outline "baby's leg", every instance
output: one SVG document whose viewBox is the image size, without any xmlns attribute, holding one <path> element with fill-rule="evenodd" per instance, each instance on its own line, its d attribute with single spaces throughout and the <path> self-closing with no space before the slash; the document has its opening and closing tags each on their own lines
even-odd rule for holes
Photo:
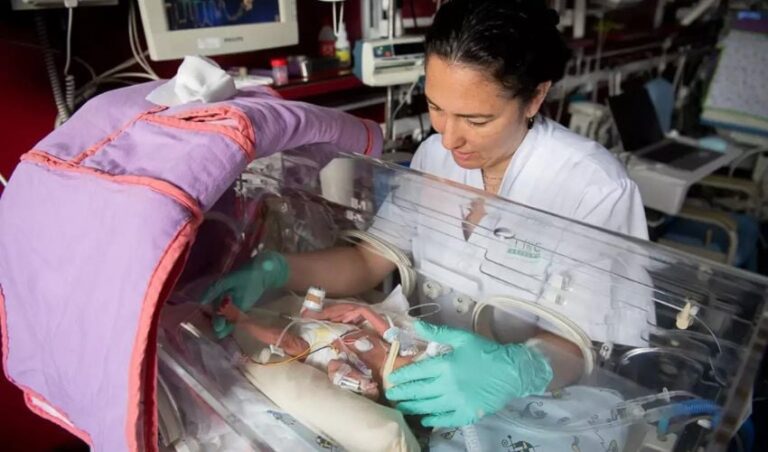
<svg viewBox="0 0 768 452">
<path fill-rule="evenodd" d="M 260 325 L 246 316 L 241 318 L 239 322 L 235 324 L 235 329 L 243 331 L 250 336 L 263 343 L 269 345 L 277 345 L 289 356 L 294 357 L 305 354 L 309 351 L 309 344 L 299 337 L 287 331 L 282 337 L 279 344 L 276 344 L 282 333 L 283 328 L 277 327 L 271 327 Z"/>
<path fill-rule="evenodd" d="M 334 384 L 343 388 L 355 390 L 365 397 L 375 401 L 379 399 L 380 395 L 377 383 L 349 365 L 345 361 L 334 359 L 328 362 L 327 373 L 329 378 Z M 346 382 L 357 387 L 356 389 L 349 386 L 345 386 Z"/>
</svg>

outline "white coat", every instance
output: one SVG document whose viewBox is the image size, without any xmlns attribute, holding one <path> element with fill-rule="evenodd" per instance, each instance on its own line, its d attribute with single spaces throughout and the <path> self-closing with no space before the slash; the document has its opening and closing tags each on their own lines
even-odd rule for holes
<svg viewBox="0 0 768 452">
<path fill-rule="evenodd" d="M 539 119 L 528 133 L 512 158 L 499 189 L 498 196 L 535 208 L 606 229 L 644 239 L 648 238 L 645 214 L 638 187 L 629 177 L 620 162 L 601 145 L 577 134 L 549 119 Z M 478 169 L 470 170 L 460 167 L 453 159 L 451 153 L 441 145 L 441 135 L 433 135 L 420 146 L 411 162 L 411 168 L 483 190 L 482 172 Z"/>
<path fill-rule="evenodd" d="M 624 275 L 648 284 L 647 275 L 631 253 L 591 243 L 592 229 L 512 204 L 486 201 L 488 214 L 478 223 L 476 232 L 465 238 L 460 219 L 465 218 L 475 192 L 420 181 L 413 177 L 401 181 L 378 212 L 372 231 L 412 253 L 415 267 L 420 275 L 420 302 L 438 302 L 442 308 L 439 314 L 426 320 L 470 329 L 478 325 L 472 310 L 490 296 L 501 295 L 540 304 L 557 311 L 577 324 L 593 340 L 642 345 L 647 337 L 646 327 L 655 320 L 650 294 L 640 290 L 617 290 L 626 280 L 611 275 Z M 647 239 L 645 215 L 637 186 L 630 180 L 621 164 L 603 147 L 547 119 L 539 119 L 527 134 L 507 168 L 498 196 L 533 208 L 637 238 Z M 412 169 L 482 190 L 482 171 L 464 169 L 455 163 L 450 152 L 442 146 L 440 135 L 434 135 L 422 144 L 413 158 Z M 511 314 L 495 309 L 487 321 L 496 339 L 503 342 L 518 341 L 532 334 L 536 325 L 550 330 L 553 326 L 529 314 Z M 626 240 L 610 235 L 602 240 L 614 241 L 620 247 L 626 246 Z M 504 230 L 507 237 L 502 241 L 492 232 Z"/>
</svg>

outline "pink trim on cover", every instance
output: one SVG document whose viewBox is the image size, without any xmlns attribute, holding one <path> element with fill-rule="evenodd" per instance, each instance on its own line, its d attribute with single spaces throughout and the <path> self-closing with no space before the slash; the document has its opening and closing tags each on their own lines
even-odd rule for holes
<svg viewBox="0 0 768 452">
<path fill-rule="evenodd" d="M 91 449 L 93 449 L 93 441 L 88 433 L 79 429 L 64 415 L 42 396 L 27 388 L 23 388 L 25 404 L 32 412 L 45 419 L 58 425 L 83 441 L 88 444 Z M 67 421 L 64 421 L 52 415 L 36 405 L 32 400 L 34 398 L 38 399 L 41 402 L 56 410 L 59 415 Z"/>
<path fill-rule="evenodd" d="M 141 113 L 117 130 L 112 133 L 105 138 L 85 150 L 70 160 L 69 162 L 78 166 L 83 161 L 93 155 L 104 147 L 109 143 L 114 140 L 137 121 L 143 117 L 152 114 L 165 110 L 168 107 L 158 106 Z"/>
<path fill-rule="evenodd" d="M 120 184 L 144 186 L 171 198 L 189 210 L 197 218 L 202 218 L 202 213 L 198 203 L 185 192 L 173 185 L 167 182 L 143 176 L 113 175 L 93 169 L 75 165 L 39 150 L 32 150 L 21 156 L 21 160 L 36 163 L 56 169 L 90 175 L 96 177 Z"/>
<path fill-rule="evenodd" d="M 364 153 L 364 155 L 370 155 L 373 149 L 373 136 L 371 131 L 369 122 L 365 120 L 362 120 L 364 126 L 366 130 L 367 138 L 367 144 Z"/>
<path fill-rule="evenodd" d="M 143 302 L 129 368 L 128 401 L 126 424 L 126 433 L 130 450 L 139 450 L 137 427 L 143 428 L 144 449 L 148 452 L 156 451 L 158 445 L 157 438 L 156 381 L 157 377 L 156 338 L 157 325 L 159 317 L 159 306 L 164 300 L 166 293 L 176 282 L 187 256 L 187 252 L 193 241 L 201 219 L 195 218 L 182 225 L 173 240 L 169 243 L 151 277 Z M 142 408 L 145 416 L 143 426 L 139 425 Z M 142 395 L 142 386 L 146 392 Z"/>
<path fill-rule="evenodd" d="M 5 307 L 5 299 L 1 286 L 0 289 L 0 331 L 1 335 L 3 360 L 2 365 L 4 374 L 7 380 L 22 390 L 25 403 L 32 412 L 43 418 L 48 420 L 61 427 L 88 444 L 92 450 L 93 442 L 90 436 L 84 431 L 77 428 L 67 415 L 33 390 L 16 382 L 8 372 L 7 359 L 8 361 L 8 340 L 7 317 Z M 31 398 L 35 398 L 44 403 L 56 411 L 61 418 L 53 416 L 33 403 Z"/>
<path fill-rule="evenodd" d="M 36 394 L 32 394 L 25 392 L 24 397 L 25 403 L 30 404 L 41 409 L 48 414 L 72 427 L 72 423 L 62 414 L 47 402 L 39 397 L 40 396 L 36 397 Z"/>
<path fill-rule="evenodd" d="M 245 154 L 249 162 L 255 158 L 255 133 L 249 118 L 241 111 L 228 105 L 189 110 L 169 116 L 153 114 L 145 116 L 141 119 L 167 126 L 204 132 L 221 134 L 229 138 L 237 144 Z M 235 127 L 212 123 L 213 121 L 230 120 L 235 122 Z"/>
<path fill-rule="evenodd" d="M 39 150 L 32 150 L 22 156 L 21 160 L 36 163 L 61 170 L 86 174 L 117 183 L 144 186 L 171 198 L 190 211 L 192 219 L 183 225 L 166 249 L 153 274 L 144 299 L 131 360 L 129 380 L 129 401 L 127 417 L 126 432 L 130 450 L 142 450 L 138 448 L 137 430 L 142 402 L 140 380 L 144 363 L 151 362 L 144 376 L 144 383 L 148 393 L 144 395 L 143 404 L 145 409 L 144 432 L 145 443 L 143 450 L 151 452 L 157 450 L 157 423 L 155 383 L 150 381 L 157 378 L 156 355 L 156 344 L 147 344 L 148 337 L 156 337 L 150 331 L 157 320 L 159 312 L 157 305 L 166 280 L 180 257 L 189 246 L 194 238 L 197 226 L 203 221 L 202 213 L 196 202 L 184 192 L 171 184 L 147 177 L 133 176 L 115 176 L 92 169 L 74 165 Z M 39 415 L 50 420 L 56 420 L 52 416 L 31 404 L 29 408 Z M 91 444 L 89 436 L 83 431 L 79 436 Z M 147 350 L 147 355 L 143 356 L 143 350 Z M 69 428 L 57 421 L 63 428 Z M 175 274 L 172 283 L 179 274 Z M 39 396 L 35 396 L 41 400 L 46 400 Z M 23 386 L 16 385 L 27 391 Z"/>
<path fill-rule="evenodd" d="M 8 373 L 6 364 L 8 357 L 8 333 L 6 320 L 5 303 L 4 294 L 1 285 L 0 288 L 0 340 L 2 344 L 3 370 L 6 377 L 9 381 L 12 381 Z"/>
</svg>

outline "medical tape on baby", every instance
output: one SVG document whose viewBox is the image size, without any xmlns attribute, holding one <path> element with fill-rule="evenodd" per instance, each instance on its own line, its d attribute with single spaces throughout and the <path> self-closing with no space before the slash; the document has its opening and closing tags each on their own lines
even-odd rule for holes
<svg viewBox="0 0 768 452">
<path fill-rule="evenodd" d="M 366 388 L 372 385 L 372 382 L 370 378 L 355 379 L 347 376 L 348 374 L 352 372 L 352 368 L 347 363 L 343 363 L 335 373 L 332 378 L 333 384 L 343 389 L 350 390 L 357 393 L 362 394 Z"/>
<path fill-rule="evenodd" d="M 442 344 L 435 342 L 429 342 L 424 352 L 420 354 L 413 359 L 413 362 L 417 362 L 429 358 L 442 355 L 453 351 L 452 347 L 448 345 Z"/>
<path fill-rule="evenodd" d="M 385 340 L 391 344 L 392 343 L 396 341 L 400 335 L 401 330 L 397 327 L 396 326 L 392 326 L 386 330 L 383 334 L 382 336 Z"/>
<path fill-rule="evenodd" d="M 389 327 L 382 335 L 383 339 L 390 343 L 390 344 L 397 340 L 400 334 L 401 330 L 395 326 L 390 316 L 384 313 L 384 316 L 388 323 Z"/>
<path fill-rule="evenodd" d="M 266 364 L 270 362 L 272 354 L 271 346 L 270 345 L 270 349 L 265 348 L 260 351 L 257 358 L 257 362 L 261 364 Z"/>
<path fill-rule="evenodd" d="M 393 325 L 383 333 L 382 337 L 391 344 L 395 342 L 399 342 L 399 355 L 404 357 L 409 356 L 415 356 L 418 352 L 418 347 L 411 338 L 407 337 L 400 328 Z"/>
<path fill-rule="evenodd" d="M 340 358 L 351 363 L 356 369 L 362 373 L 367 377 L 371 377 L 372 373 L 371 369 L 353 352 L 344 344 L 341 344 L 344 349 L 339 355 Z"/>
<path fill-rule="evenodd" d="M 305 296 L 302 307 L 315 312 L 320 312 L 323 310 L 323 306 L 326 293 L 323 289 L 315 287 L 310 287 Z"/>
<path fill-rule="evenodd" d="M 344 363 L 339 366 L 339 367 L 334 374 L 333 379 L 334 384 L 338 384 L 339 380 L 344 377 L 352 371 L 352 369 L 348 363 Z"/>
<path fill-rule="evenodd" d="M 336 371 L 333 375 L 332 381 L 334 385 L 342 387 L 346 389 L 359 390 L 359 383 L 355 384 L 357 381 L 347 377 L 348 374 L 352 372 L 352 368 L 347 363 L 343 363 Z"/>
</svg>

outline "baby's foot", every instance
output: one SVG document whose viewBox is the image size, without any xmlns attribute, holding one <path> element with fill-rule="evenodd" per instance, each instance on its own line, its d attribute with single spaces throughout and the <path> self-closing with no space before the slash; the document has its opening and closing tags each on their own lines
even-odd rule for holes
<svg viewBox="0 0 768 452">
<path fill-rule="evenodd" d="M 344 361 L 335 359 L 328 362 L 327 372 L 330 379 L 334 384 L 344 389 L 348 389 L 360 394 L 369 399 L 375 401 L 379 399 L 380 393 L 378 386 L 376 382 L 359 371 L 353 368 Z"/>
</svg>

